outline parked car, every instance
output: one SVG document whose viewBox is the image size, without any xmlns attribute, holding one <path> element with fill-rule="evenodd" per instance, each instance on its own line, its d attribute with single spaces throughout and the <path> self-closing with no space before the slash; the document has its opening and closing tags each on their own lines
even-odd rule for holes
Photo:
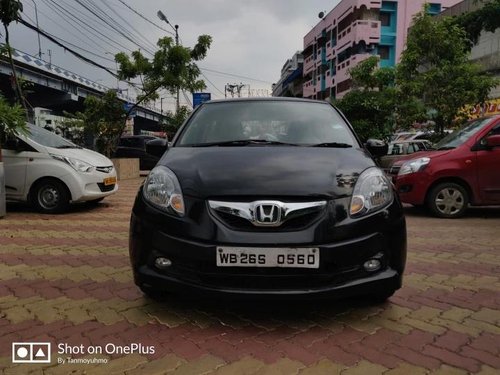
<svg viewBox="0 0 500 375">
<path fill-rule="evenodd" d="M 81 147 L 49 131 L 37 126 L 28 124 L 29 134 L 10 138 L 2 146 L 2 156 L 4 161 L 6 192 L 7 200 L 29 202 L 40 211 L 44 213 L 59 213 L 66 210 L 70 202 L 98 201 L 118 191 L 116 172 L 112 162 L 105 156 L 93 151 Z"/>
<path fill-rule="evenodd" d="M 391 171 L 395 176 L 395 182 L 402 201 L 418 206 L 426 205 L 435 216 L 447 218 L 456 218 L 462 216 L 469 205 L 479 206 L 484 205 L 500 205 L 500 116 L 494 116 L 475 120 L 446 137 L 436 145 L 434 150 L 407 157 L 394 163 Z"/>
<path fill-rule="evenodd" d="M 424 140 L 409 140 L 405 141 L 391 142 L 388 147 L 388 151 L 387 155 L 383 156 L 379 159 L 379 164 L 384 170 L 389 171 L 393 163 L 404 155 L 412 154 L 416 152 L 428 150 L 432 148 L 431 142 Z"/>
<path fill-rule="evenodd" d="M 384 301 L 401 286 L 406 256 L 406 229 L 402 206 L 390 180 L 376 165 L 371 156 L 385 154 L 388 146 L 369 141 L 366 150 L 347 121 L 339 111 L 327 102 L 285 98 L 256 98 L 206 102 L 197 108 L 178 132 L 169 148 L 139 190 L 133 209 L 130 227 L 130 254 L 135 282 L 145 293 L 152 296 L 164 290 L 182 293 L 200 293 L 204 295 L 288 297 L 308 296 L 323 297 L 362 296 Z"/>
<path fill-rule="evenodd" d="M 123 136 L 120 138 L 118 146 L 113 157 L 122 158 L 139 158 L 140 170 L 151 170 L 159 160 L 159 157 L 151 154 L 147 152 L 146 147 L 147 143 L 154 140 L 159 140 L 162 138 L 144 135 L 133 135 L 128 136 Z"/>
</svg>

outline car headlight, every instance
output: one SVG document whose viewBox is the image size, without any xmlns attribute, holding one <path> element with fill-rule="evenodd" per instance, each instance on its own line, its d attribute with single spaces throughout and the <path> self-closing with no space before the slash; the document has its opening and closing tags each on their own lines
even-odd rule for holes
<svg viewBox="0 0 500 375">
<path fill-rule="evenodd" d="M 354 217 L 359 217 L 381 209 L 391 203 L 393 199 L 393 194 L 392 185 L 390 181 L 383 171 L 378 168 L 369 168 L 362 173 L 359 177 L 354 188 L 350 206 L 350 215 Z"/>
<path fill-rule="evenodd" d="M 163 166 L 156 166 L 149 174 L 143 186 L 143 195 L 148 202 L 165 211 L 183 217 L 185 212 L 183 197 L 180 185 L 176 176 L 171 170 Z"/>
<path fill-rule="evenodd" d="M 78 159 L 60 155 L 51 154 L 51 157 L 57 160 L 59 160 L 68 164 L 74 169 L 79 172 L 88 173 L 93 171 L 94 167 L 90 164 L 85 162 Z"/>
<path fill-rule="evenodd" d="M 398 175 L 404 175 L 418 172 L 423 170 L 429 163 L 431 159 L 427 157 L 421 157 L 423 158 L 414 159 L 404 163 L 401 167 L 399 171 Z"/>
</svg>

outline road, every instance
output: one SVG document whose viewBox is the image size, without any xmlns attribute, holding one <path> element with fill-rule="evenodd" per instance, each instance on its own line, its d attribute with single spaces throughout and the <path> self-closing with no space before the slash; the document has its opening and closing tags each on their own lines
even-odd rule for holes
<svg viewBox="0 0 500 375">
<path fill-rule="evenodd" d="M 95 374 L 202 374 L 206 373 L 225 374 L 425 374 L 498 373 L 500 369 L 500 229 L 500 209 L 472 209 L 464 219 L 448 220 L 430 218 L 414 208 L 407 208 L 409 253 L 404 287 L 383 305 L 371 306 L 359 301 L 271 304 L 238 303 L 190 300 L 168 297 L 159 303 L 144 297 L 132 283 L 127 250 L 130 211 L 140 180 L 122 181 L 118 194 L 108 198 L 96 207 L 78 206 L 67 214 L 55 216 L 39 215 L 22 206 L 12 205 L 5 219 L 0 221 L 0 369 L 6 374 L 39 373 L 54 374 L 82 373 Z M 11 354 L 12 342 L 52 342 L 52 362 L 48 364 L 13 364 Z M 85 348 L 125 348 L 133 343 L 142 345 L 141 353 L 125 354 L 59 354 L 57 343 Z M 108 363 L 56 363 L 67 358 L 100 359 Z"/>
</svg>

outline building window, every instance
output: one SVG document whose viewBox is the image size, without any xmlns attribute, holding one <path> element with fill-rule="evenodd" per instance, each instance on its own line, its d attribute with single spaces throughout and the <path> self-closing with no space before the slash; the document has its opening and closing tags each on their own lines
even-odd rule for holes
<svg viewBox="0 0 500 375">
<path fill-rule="evenodd" d="M 379 46 L 378 49 L 378 53 L 380 57 L 381 60 L 389 60 L 390 56 L 390 47 L 388 46 Z"/>
<path fill-rule="evenodd" d="M 391 26 L 391 14 L 387 12 L 380 12 L 380 16 L 381 26 L 383 27 L 387 27 Z"/>
<path fill-rule="evenodd" d="M 430 3 L 429 5 L 428 12 L 429 14 L 434 15 L 439 14 L 441 11 L 441 4 L 437 3 Z"/>
</svg>

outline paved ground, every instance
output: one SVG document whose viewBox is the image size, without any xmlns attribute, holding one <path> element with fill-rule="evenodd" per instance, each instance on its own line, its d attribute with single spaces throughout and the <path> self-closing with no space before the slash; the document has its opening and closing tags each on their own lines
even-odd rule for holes
<svg viewBox="0 0 500 375">
<path fill-rule="evenodd" d="M 188 301 L 172 298 L 160 303 L 144 298 L 132 282 L 128 262 L 127 246 L 129 213 L 139 181 L 122 182 L 120 192 L 94 208 L 80 207 L 62 216 L 43 216 L 18 206 L 11 207 L 7 218 L 0 221 L 0 368 L 5 374 L 40 373 L 55 374 L 83 373 L 92 374 L 171 374 L 295 374 L 415 374 L 434 373 L 445 374 L 478 373 L 491 374 L 500 372 L 500 280 L 500 209 L 475 209 L 465 219 L 450 221 L 429 218 L 414 209 L 408 209 L 409 256 L 404 288 L 383 305 L 374 307 L 355 302 L 257 306 L 253 305 Z M 107 364 L 57 364 L 58 353 L 56 344 L 103 346 L 107 343 L 123 346 L 139 342 L 145 347 L 154 346 L 155 354 L 68 356 L 74 358 L 106 358 Z M 10 344 L 15 341 L 52 342 L 52 365 L 12 365 Z"/>
</svg>

